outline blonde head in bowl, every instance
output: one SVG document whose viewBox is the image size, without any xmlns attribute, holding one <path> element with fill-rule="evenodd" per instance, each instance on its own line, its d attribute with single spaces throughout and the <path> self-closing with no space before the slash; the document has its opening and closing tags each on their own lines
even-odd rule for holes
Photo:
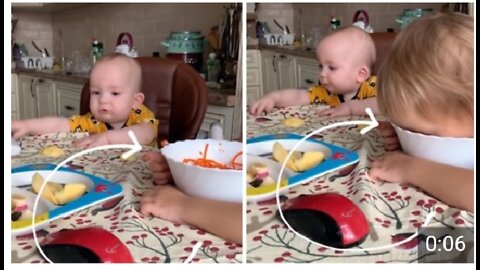
<svg viewBox="0 0 480 270">
<path fill-rule="evenodd" d="M 386 125 L 378 129 L 384 138 L 386 149 L 395 150 L 401 144 L 403 151 L 391 151 L 375 159 L 371 164 L 369 175 L 374 179 L 416 186 L 423 190 L 428 195 L 456 208 L 474 211 L 474 173 L 473 168 L 474 150 L 474 30 L 473 17 L 460 14 L 444 13 L 421 18 L 413 22 L 396 37 L 390 53 L 380 70 L 378 80 L 378 105 L 381 112 L 397 127 L 395 132 Z M 466 166 L 459 166 L 458 159 L 465 159 Z M 466 141 L 466 145 L 461 151 L 457 146 Z"/>
<path fill-rule="evenodd" d="M 379 71 L 378 94 L 378 103 L 380 111 L 394 123 L 404 129 L 428 135 L 434 135 L 442 137 L 473 137 L 474 105 L 474 50 L 473 46 L 474 32 L 473 18 L 466 15 L 450 13 L 452 14 L 438 14 L 416 20 L 408 27 L 400 32 L 393 45 L 391 53 Z"/>
</svg>

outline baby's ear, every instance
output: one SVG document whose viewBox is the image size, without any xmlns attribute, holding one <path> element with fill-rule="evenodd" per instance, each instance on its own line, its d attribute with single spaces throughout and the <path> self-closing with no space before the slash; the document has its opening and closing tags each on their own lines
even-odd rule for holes
<svg viewBox="0 0 480 270">
<path fill-rule="evenodd" d="M 135 93 L 134 98 L 133 108 L 137 108 L 143 103 L 144 99 L 145 98 L 143 93 L 141 92 L 137 92 L 139 93 Z"/>
<path fill-rule="evenodd" d="M 362 83 L 366 81 L 371 74 L 370 73 L 370 69 L 366 66 L 364 65 L 359 68 L 357 76 L 357 81 L 358 83 Z"/>
</svg>

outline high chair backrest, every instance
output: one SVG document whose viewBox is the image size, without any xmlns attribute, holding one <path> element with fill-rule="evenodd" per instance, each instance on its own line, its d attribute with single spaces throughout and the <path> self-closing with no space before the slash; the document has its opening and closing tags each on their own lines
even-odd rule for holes
<svg viewBox="0 0 480 270">
<path fill-rule="evenodd" d="M 158 144 L 161 140 L 166 139 L 170 142 L 187 139 L 191 139 L 195 138 L 199 130 L 207 109 L 207 88 L 204 79 L 189 65 L 182 62 L 165 58 L 147 57 L 135 58 L 139 62 L 142 69 L 142 91 L 145 96 L 144 105 L 152 111 L 160 122 L 158 130 Z M 84 86 L 82 92 L 80 108 L 80 113 L 85 115 L 89 110 L 89 81 Z"/>
<path fill-rule="evenodd" d="M 372 74 L 377 75 L 380 67 L 383 63 L 390 52 L 391 47 L 396 36 L 396 34 L 395 33 L 383 32 L 375 32 L 377 33 L 372 33 L 371 36 L 374 42 L 376 49 L 376 59 L 375 64 L 372 71 Z"/>
</svg>

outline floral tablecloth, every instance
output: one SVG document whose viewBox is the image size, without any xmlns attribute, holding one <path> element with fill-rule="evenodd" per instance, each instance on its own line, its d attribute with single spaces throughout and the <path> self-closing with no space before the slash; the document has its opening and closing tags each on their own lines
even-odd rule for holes
<svg viewBox="0 0 480 270">
<path fill-rule="evenodd" d="M 64 229 L 68 229 L 92 226 L 100 226 L 116 235 L 128 248 L 136 262 L 147 263 L 182 263 L 189 257 L 195 244 L 201 241 L 202 245 L 191 262 L 222 263 L 237 263 L 242 261 L 242 246 L 222 239 L 195 227 L 178 224 L 152 217 L 145 217 L 138 212 L 139 201 L 143 193 L 152 188 L 151 172 L 146 163 L 138 156 L 129 160 L 123 160 L 119 158 L 120 154 L 126 151 L 125 149 L 96 151 L 78 158 L 68 163 L 68 167 L 84 171 L 115 182 L 121 184 L 123 188 L 123 198 L 116 203 L 107 203 L 95 205 L 51 222 L 47 227 L 38 232 L 39 240 L 50 233 Z M 26 137 L 19 141 L 22 151 L 20 155 L 12 157 L 12 167 L 38 163 L 51 163 L 58 164 L 73 154 L 82 150 L 73 146 L 72 141 L 85 134 L 61 133 Z M 31 234 L 22 236 L 12 236 L 11 259 L 13 263 L 37 263 L 45 261 L 37 250 Z M 40 149 L 53 145 L 62 148 L 65 152 L 64 156 L 57 158 L 48 158 L 39 154 Z M 141 152 L 149 150 L 144 148 Z"/>
<path fill-rule="evenodd" d="M 304 194 L 311 194 L 329 192 L 337 192 L 346 196 L 361 208 L 370 224 L 370 232 L 366 240 L 355 248 L 366 250 L 362 252 L 353 252 L 342 250 L 332 250 L 305 240 L 291 232 L 276 215 L 277 210 L 276 199 L 247 203 L 246 215 L 247 231 L 247 263 L 298 262 L 416 262 L 426 256 L 435 256 L 434 252 L 418 255 L 418 244 L 426 240 L 422 232 L 411 241 L 393 248 L 382 249 L 380 247 L 397 243 L 414 234 L 422 225 L 428 213 L 435 212 L 434 217 L 427 227 L 433 226 L 445 228 L 446 231 L 464 228 L 473 233 L 474 214 L 445 205 L 414 187 L 375 181 L 368 176 L 369 167 L 372 160 L 384 154 L 384 141 L 375 129 L 364 135 L 359 132 L 362 127 L 352 126 L 333 128 L 312 137 L 317 139 L 356 151 L 360 157 L 358 165 L 347 175 L 337 172 L 328 173 L 310 182 L 292 188 L 279 198 L 283 201 Z M 276 110 L 265 116 L 247 116 L 247 137 L 251 138 L 265 134 L 294 133 L 305 135 L 331 123 L 349 120 L 367 120 L 367 117 L 357 117 L 330 119 L 319 117 L 316 113 L 320 107 L 309 105 L 310 106 L 293 107 Z M 305 120 L 305 125 L 295 128 L 283 126 L 282 120 L 291 117 L 297 117 Z M 468 247 L 473 250 L 473 243 L 468 243 Z"/>
</svg>

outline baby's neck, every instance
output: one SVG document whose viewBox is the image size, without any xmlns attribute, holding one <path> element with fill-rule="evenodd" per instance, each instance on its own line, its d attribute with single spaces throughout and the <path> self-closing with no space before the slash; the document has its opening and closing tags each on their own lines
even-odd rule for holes
<svg viewBox="0 0 480 270">
<path fill-rule="evenodd" d="M 108 123 L 114 130 L 121 129 L 124 125 L 126 123 L 122 122 L 120 123 Z"/>
<path fill-rule="evenodd" d="M 345 101 L 350 100 L 357 94 L 357 90 L 343 94 L 344 99 Z"/>
</svg>

